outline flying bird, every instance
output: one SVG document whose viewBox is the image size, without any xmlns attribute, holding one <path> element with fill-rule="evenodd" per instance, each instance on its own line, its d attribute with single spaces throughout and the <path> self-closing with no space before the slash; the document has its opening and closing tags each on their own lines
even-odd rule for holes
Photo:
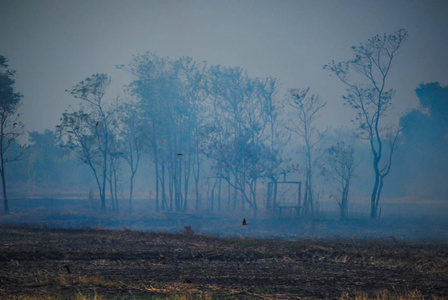
<svg viewBox="0 0 448 300">
<path fill-rule="evenodd" d="M 183 154 L 181 153 L 176 154 L 179 156 L 183 156 Z"/>
<path fill-rule="evenodd" d="M 248 223 L 247 223 L 245 218 L 244 217 L 242 224 L 244 226 L 248 225 Z"/>
<path fill-rule="evenodd" d="M 96 127 L 98 127 L 99 123 L 100 122 L 96 122 Z"/>
</svg>

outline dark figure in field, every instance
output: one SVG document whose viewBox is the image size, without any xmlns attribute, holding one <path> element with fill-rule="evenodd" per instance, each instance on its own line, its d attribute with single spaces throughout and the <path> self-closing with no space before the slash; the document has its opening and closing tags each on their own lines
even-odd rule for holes
<svg viewBox="0 0 448 300">
<path fill-rule="evenodd" d="M 67 271 L 68 274 L 71 275 L 71 273 L 70 269 L 68 265 L 64 265 L 64 267 Z"/>
<path fill-rule="evenodd" d="M 245 218 L 244 217 L 242 224 L 244 226 L 248 225 L 248 223 L 247 223 Z"/>
</svg>

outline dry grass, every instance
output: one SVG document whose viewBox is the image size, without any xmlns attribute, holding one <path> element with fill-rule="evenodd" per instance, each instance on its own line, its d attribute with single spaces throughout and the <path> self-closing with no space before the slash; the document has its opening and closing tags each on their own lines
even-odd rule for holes
<svg viewBox="0 0 448 300">
<path fill-rule="evenodd" d="M 343 295 L 339 300 L 423 300 L 428 299 L 423 296 L 418 290 L 410 291 L 405 292 L 405 294 L 398 294 L 389 292 L 385 290 L 379 293 L 375 297 L 370 297 L 367 293 L 358 291 L 353 293 L 348 292 Z M 434 296 L 429 299 L 436 300 L 442 300 L 445 298 Z"/>
<path fill-rule="evenodd" d="M 92 296 L 82 294 L 80 291 L 75 297 L 67 297 L 59 295 L 41 295 L 33 296 L 35 295 L 17 296 L 12 296 L 5 298 L 0 299 L 15 300 L 63 300 L 67 299 L 74 300 L 102 300 L 111 299 L 100 295 L 96 294 Z M 186 294 L 184 295 L 159 296 L 152 297 L 149 299 L 158 300 L 209 300 L 213 299 L 209 296 L 202 296 Z M 129 299 L 128 297 L 125 299 Z"/>
<path fill-rule="evenodd" d="M 413 299 L 442 299 L 447 296 L 448 262 L 448 242 L 443 242 L 399 240 L 398 244 L 391 239 L 315 239 L 267 240 L 252 238 L 212 238 L 189 233 L 179 234 L 137 232 L 125 228 L 113 231 L 101 229 L 56 229 L 40 227 L 19 227 L 0 225 L 0 299 L 134 299 L 208 299 L 213 298 L 244 299 L 358 299 L 362 300 Z"/>
<path fill-rule="evenodd" d="M 65 275 L 61 275 L 54 279 L 46 279 L 48 280 L 37 279 L 33 286 L 37 287 L 52 286 L 69 286 L 73 285 L 88 286 L 100 286 L 107 287 L 116 286 L 118 287 L 122 285 L 120 282 L 116 282 L 108 280 L 101 276 L 77 276 Z"/>
<path fill-rule="evenodd" d="M 74 297 L 66 297 L 59 295 L 40 295 L 36 296 L 32 295 L 20 296 L 11 296 L 4 299 L 13 300 L 59 300 L 64 299 L 85 300 L 105 300 L 108 298 L 96 294 L 92 296 L 86 296 L 80 293 Z"/>
</svg>

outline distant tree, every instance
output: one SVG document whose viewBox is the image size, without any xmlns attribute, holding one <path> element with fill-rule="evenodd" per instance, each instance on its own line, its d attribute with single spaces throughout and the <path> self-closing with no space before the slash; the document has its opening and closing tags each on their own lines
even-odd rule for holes
<svg viewBox="0 0 448 300">
<path fill-rule="evenodd" d="M 121 134 L 121 152 L 124 159 L 128 165 L 131 173 L 130 178 L 129 201 L 129 210 L 132 211 L 132 204 L 134 184 L 134 178 L 138 170 L 143 149 L 143 144 L 144 134 L 142 131 L 143 126 L 139 125 L 139 120 L 137 108 L 131 104 L 124 104 L 120 110 L 121 114 L 122 129 Z"/>
<path fill-rule="evenodd" d="M 21 105 L 22 94 L 15 91 L 14 85 L 15 83 L 15 70 L 9 69 L 6 58 L 0 55 L 0 173 L 2 184 L 4 210 L 5 214 L 9 214 L 8 200 L 6 186 L 6 174 L 5 167 L 6 163 L 16 160 L 23 154 L 25 147 L 13 147 L 13 145 L 17 145 L 17 140 L 24 132 L 24 125 L 19 121 L 20 114 L 17 112 Z"/>
<path fill-rule="evenodd" d="M 208 126 L 208 146 L 206 151 L 208 156 L 214 163 L 215 176 L 219 179 L 224 179 L 228 185 L 228 203 L 230 208 L 230 199 L 233 198 L 233 209 L 236 209 L 237 202 L 240 198 L 242 210 L 247 205 L 256 213 L 258 208 L 257 197 L 257 186 L 260 179 L 272 176 L 274 169 L 278 167 L 280 160 L 277 154 L 279 145 L 274 145 L 270 143 L 277 141 L 278 136 L 269 136 L 276 133 L 276 123 L 270 128 L 270 123 L 276 121 L 276 107 L 274 103 L 274 95 L 276 91 L 275 80 L 271 78 L 262 79 L 249 77 L 244 69 L 238 68 L 228 68 L 220 66 L 212 66 L 210 70 L 209 86 L 211 101 L 211 115 Z M 233 195 L 229 195 L 232 189 Z"/>
<path fill-rule="evenodd" d="M 67 161 L 64 161 L 64 152 L 58 145 L 58 139 L 56 133 L 50 130 L 46 130 L 42 133 L 35 131 L 29 133 L 29 138 L 30 146 L 27 152 L 28 172 L 29 179 L 36 184 L 57 184 L 62 183 L 65 176 L 63 170 Z"/>
<path fill-rule="evenodd" d="M 145 136 L 145 150 L 152 158 L 155 169 L 156 204 L 158 209 L 184 211 L 188 208 L 189 182 L 192 171 L 196 182 L 199 180 L 200 150 L 198 137 L 204 115 L 202 102 L 205 98 L 204 85 L 204 74 L 205 66 L 194 62 L 191 58 L 185 57 L 174 60 L 160 57 L 153 53 L 149 52 L 143 55 L 136 56 L 129 65 L 120 67 L 135 76 L 135 80 L 128 86 L 131 94 L 137 98 L 137 107 L 139 114 L 139 124 L 143 126 L 142 130 Z"/>
<path fill-rule="evenodd" d="M 130 93 L 137 98 L 137 104 L 139 123 L 142 127 L 141 131 L 144 135 L 144 147 L 145 151 L 151 158 L 154 165 L 155 176 L 156 204 L 157 210 L 165 210 L 169 208 L 167 197 L 166 170 L 167 159 L 166 157 L 168 137 L 172 124 L 169 114 L 168 106 L 173 99 L 171 92 L 175 92 L 176 89 L 169 90 L 170 76 L 168 71 L 169 65 L 168 59 L 162 58 L 153 53 L 149 52 L 147 54 L 135 56 L 129 65 L 122 65 L 118 67 L 132 74 L 135 78 L 129 86 Z"/>
<path fill-rule="evenodd" d="M 181 164 L 183 165 L 184 175 L 183 181 L 184 185 L 184 199 L 183 210 L 187 209 L 188 189 L 190 174 L 192 172 L 196 190 L 196 207 L 198 207 L 199 201 L 199 195 L 198 188 L 200 177 L 201 164 L 203 160 L 203 143 L 201 140 L 203 126 L 208 115 L 207 113 L 206 102 L 209 92 L 206 87 L 207 83 L 206 73 L 207 69 L 205 62 L 201 64 L 195 62 L 190 58 L 181 58 L 176 63 L 179 67 L 179 75 L 182 91 L 182 96 L 184 104 L 184 118 L 183 127 L 184 131 L 182 132 L 184 148 L 181 153 L 185 155 L 178 156 L 181 160 Z"/>
<path fill-rule="evenodd" d="M 343 97 L 345 103 L 356 111 L 357 116 L 354 121 L 358 127 L 360 137 L 364 138 L 369 142 L 373 158 L 374 180 L 371 197 L 371 205 L 370 218 L 375 219 L 378 213 L 378 206 L 385 177 L 389 174 L 391 167 L 393 154 L 397 144 L 397 138 L 401 129 L 391 130 L 384 127 L 383 120 L 386 113 L 391 109 L 394 90 L 386 88 L 393 61 L 407 36 L 407 30 L 402 29 L 392 34 L 373 37 L 363 44 L 352 47 L 355 57 L 351 60 L 337 63 L 333 61 L 323 67 L 328 69 L 337 76 L 339 80 L 347 86 L 347 95 Z M 384 153 L 384 142 L 389 144 L 389 153 Z"/>
<path fill-rule="evenodd" d="M 445 183 L 448 173 L 448 86 L 442 86 L 438 83 L 430 83 L 426 84 L 420 84 L 416 91 L 419 101 L 420 107 L 412 110 L 400 118 L 400 125 L 404 128 L 402 138 L 402 149 L 397 156 L 396 162 L 401 171 L 397 179 L 400 183 L 401 193 L 411 194 L 421 198 L 444 199 L 448 193 L 448 187 Z"/>
<path fill-rule="evenodd" d="M 103 99 L 107 88 L 111 81 L 110 77 L 105 74 L 95 74 L 79 83 L 69 90 L 67 90 L 74 98 L 82 100 L 79 111 L 69 112 L 66 111 L 61 119 L 61 124 L 57 126 L 57 132 L 61 139 L 61 146 L 76 152 L 81 162 L 89 166 L 93 173 L 98 187 L 102 209 L 106 210 L 106 182 L 110 165 L 111 145 L 113 138 L 112 128 L 115 121 L 114 116 L 115 111 L 111 109 L 107 109 Z"/>
<path fill-rule="evenodd" d="M 313 216 L 315 211 L 313 193 L 313 170 L 315 163 L 315 159 L 314 155 L 318 144 L 321 142 L 326 133 L 318 129 L 316 122 L 319 118 L 321 109 L 325 107 L 326 102 L 320 99 L 318 96 L 309 94 L 309 88 L 301 90 L 299 89 L 290 89 L 287 94 L 287 97 L 292 108 L 288 129 L 298 136 L 304 144 L 305 154 L 305 182 L 304 193 L 305 191 L 303 212 L 308 215 Z"/>
<path fill-rule="evenodd" d="M 196 195 L 195 209 L 199 209 L 202 204 L 199 186 L 200 179 L 207 180 L 209 197 L 207 207 L 214 210 L 216 195 L 218 210 L 221 206 L 222 183 L 227 182 L 229 202 L 233 191 L 234 207 L 239 199 L 243 208 L 248 205 L 255 211 L 257 207 L 256 190 L 259 179 L 275 173 L 271 170 L 276 169 L 279 156 L 269 153 L 279 149 L 278 136 L 270 137 L 270 133 L 277 134 L 277 124 L 268 129 L 270 123 L 277 119 L 273 96 L 275 92 L 275 82 L 272 78 L 262 79 L 249 77 L 242 68 L 227 68 L 219 66 L 207 67 L 205 63 L 196 63 L 190 58 L 181 58 L 174 60 L 162 58 L 151 52 L 135 57 L 129 65 L 118 67 L 129 72 L 135 77 L 129 86 L 130 93 L 137 98 L 136 108 L 138 122 L 144 143 L 143 149 L 151 156 L 155 172 L 156 206 L 161 209 L 184 211 L 188 208 L 189 188 L 193 177 Z M 204 168 L 202 164 L 207 159 L 212 172 L 207 176 L 202 175 Z M 269 142 L 271 147 L 265 147 Z"/>
<path fill-rule="evenodd" d="M 122 141 L 119 140 L 119 136 L 111 133 L 110 137 L 110 145 L 108 149 L 109 154 L 108 155 L 109 159 L 108 160 L 109 163 L 107 175 L 107 180 L 109 184 L 110 194 L 111 201 L 113 210 L 119 210 L 118 197 L 117 189 L 120 171 L 121 169 L 121 161 L 123 157 Z M 117 128 L 113 128 L 115 132 L 117 132 Z"/>
<path fill-rule="evenodd" d="M 349 145 L 347 145 L 343 142 L 339 142 L 332 146 L 327 149 L 329 165 L 335 179 L 340 185 L 339 194 L 340 192 L 340 197 L 335 198 L 339 207 L 341 219 L 345 219 L 347 216 L 350 186 L 353 173 L 356 164 L 354 156 L 354 149 Z"/>
</svg>

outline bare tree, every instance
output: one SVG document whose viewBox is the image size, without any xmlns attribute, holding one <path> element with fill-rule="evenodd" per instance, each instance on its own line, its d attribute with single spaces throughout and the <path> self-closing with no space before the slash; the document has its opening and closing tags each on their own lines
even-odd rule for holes
<svg viewBox="0 0 448 300">
<path fill-rule="evenodd" d="M 307 215 L 313 216 L 315 208 L 314 206 L 313 189 L 313 185 L 312 181 L 313 177 L 313 166 L 315 162 L 314 152 L 319 142 L 323 139 L 325 133 L 317 128 L 316 123 L 320 116 L 319 113 L 321 109 L 325 107 L 326 102 L 322 101 L 317 95 L 309 95 L 309 88 L 301 90 L 299 89 L 293 89 L 289 90 L 287 96 L 290 101 L 290 106 L 295 109 L 291 113 L 288 129 L 294 133 L 300 138 L 304 144 L 305 152 L 305 190 L 303 213 Z"/>
<path fill-rule="evenodd" d="M 259 179 L 270 177 L 280 162 L 278 155 L 278 148 L 271 143 L 278 140 L 276 134 L 277 109 L 274 96 L 276 91 L 276 84 L 273 78 L 262 79 L 249 77 L 244 69 L 238 68 L 227 68 L 213 65 L 210 69 L 209 85 L 211 98 L 211 116 L 205 133 L 208 139 L 207 156 L 214 161 L 213 168 L 218 181 L 218 198 L 221 190 L 220 180 L 224 179 L 228 186 L 228 206 L 236 210 L 237 200 L 241 200 L 241 207 L 244 211 L 246 205 L 256 214 L 258 207 L 257 194 Z M 233 198 L 233 202 L 230 206 L 230 198 Z M 229 196 L 232 189 L 233 196 Z"/>
<path fill-rule="evenodd" d="M 188 204 L 190 176 L 193 171 L 196 182 L 199 180 L 200 150 L 197 144 L 200 125 L 203 120 L 202 112 L 203 108 L 202 103 L 205 99 L 204 86 L 204 65 L 196 63 L 190 58 L 180 58 L 174 61 L 167 58 L 162 58 L 153 53 L 148 52 L 144 55 L 136 56 L 128 66 L 119 66 L 136 77 L 129 87 L 131 92 L 137 98 L 140 117 L 147 133 L 147 152 L 152 156 L 156 175 L 156 202 L 158 208 L 180 211 L 186 211 Z M 159 194 L 161 194 L 161 204 L 159 207 Z"/>
<path fill-rule="evenodd" d="M 345 219 L 347 215 L 348 209 L 349 194 L 351 181 L 354 169 L 356 166 L 354 155 L 354 149 L 350 145 L 346 146 L 344 142 L 339 142 L 334 145 L 328 148 L 327 151 L 329 156 L 328 161 L 334 176 L 335 180 L 339 183 L 340 187 L 340 197 L 335 198 L 339 207 L 341 219 Z"/>
<path fill-rule="evenodd" d="M 168 117 L 168 113 L 166 104 L 170 95 L 167 91 L 167 77 L 168 59 L 159 57 L 155 54 L 149 52 L 145 54 L 137 56 L 127 65 L 122 65 L 118 67 L 132 74 L 135 78 L 129 86 L 130 93 L 137 98 L 137 103 L 139 123 L 142 126 L 141 131 L 144 136 L 144 150 L 151 156 L 155 171 L 156 205 L 157 210 L 164 210 L 168 209 L 168 205 L 166 197 L 166 157 L 166 139 L 171 121 Z"/>
<path fill-rule="evenodd" d="M 117 188 L 118 184 L 120 169 L 121 165 L 120 164 L 123 157 L 121 141 L 119 140 L 119 136 L 114 134 L 110 134 L 109 139 L 110 137 L 110 143 L 108 149 L 108 161 L 109 163 L 107 175 L 107 180 L 109 184 L 111 202 L 112 204 L 112 209 L 118 211 L 119 209 Z"/>
<path fill-rule="evenodd" d="M 244 114 L 248 90 L 243 86 L 249 83 L 249 78 L 243 69 L 239 68 L 227 68 L 220 66 L 212 66 L 209 71 L 210 75 L 209 82 L 209 88 L 212 96 L 214 116 L 213 119 L 214 124 L 209 127 L 214 129 L 208 133 L 216 140 L 209 144 L 208 157 L 217 162 L 217 170 L 219 170 L 219 176 L 226 180 L 228 185 L 229 197 L 233 199 L 232 207 L 235 209 L 240 195 L 243 207 L 247 198 L 242 193 L 245 183 L 240 177 L 240 169 L 241 165 L 239 143 L 241 141 L 244 129 Z M 232 188 L 233 196 L 229 196 Z"/>
<path fill-rule="evenodd" d="M 143 140 L 142 126 L 138 124 L 139 121 L 137 109 L 134 105 L 124 104 L 121 111 L 122 125 L 121 140 L 122 138 L 122 155 L 124 159 L 127 163 L 130 169 L 131 173 L 130 178 L 129 201 L 129 210 L 132 211 L 132 205 L 134 182 L 134 178 L 138 170 L 141 157 L 142 150 Z"/>
<path fill-rule="evenodd" d="M 328 69 L 336 75 L 340 81 L 347 86 L 347 95 L 343 97 L 345 103 L 356 111 L 357 116 L 354 121 L 358 127 L 360 137 L 368 140 L 373 158 L 374 180 L 371 196 L 371 208 L 370 217 L 374 220 L 377 216 L 379 203 L 384 180 L 390 171 L 392 159 L 400 129 L 392 130 L 384 126 L 383 121 L 385 115 L 391 109 L 394 90 L 386 88 L 393 61 L 407 36 L 407 30 L 402 29 L 390 35 L 377 35 L 361 45 L 352 47 L 355 56 L 353 60 L 336 63 L 333 61 L 323 67 Z M 387 141 L 389 145 L 389 152 L 384 153 L 383 144 Z"/>
<path fill-rule="evenodd" d="M 15 92 L 14 88 L 15 80 L 14 81 L 15 70 L 8 69 L 8 66 L 6 58 L 0 55 L 0 175 L 1 177 L 4 207 L 4 212 L 9 215 L 9 210 L 6 186 L 6 179 L 5 164 L 18 159 L 22 155 L 25 148 L 18 145 L 17 140 L 24 132 L 24 128 L 19 119 L 20 115 L 18 111 L 21 105 L 22 94 Z"/>
<path fill-rule="evenodd" d="M 102 209 L 106 209 L 106 184 L 109 165 L 110 167 L 110 150 L 112 138 L 111 126 L 114 121 L 114 112 L 111 110 L 107 110 L 103 100 L 106 89 L 110 83 L 111 79 L 105 74 L 95 74 L 77 84 L 68 92 L 76 98 L 82 100 L 81 107 L 78 111 L 72 112 L 65 112 L 61 120 L 61 124 L 57 126 L 57 131 L 61 139 L 61 145 L 71 150 L 75 150 L 78 154 L 79 159 L 90 167 L 94 175 L 99 191 Z"/>
</svg>

